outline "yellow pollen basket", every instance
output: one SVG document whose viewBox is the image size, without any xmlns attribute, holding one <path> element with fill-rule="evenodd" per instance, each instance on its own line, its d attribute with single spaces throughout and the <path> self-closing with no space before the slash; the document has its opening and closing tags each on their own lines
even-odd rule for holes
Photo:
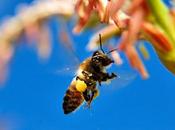
<svg viewBox="0 0 175 130">
<path fill-rule="evenodd" d="M 84 92 L 86 90 L 87 86 L 84 81 L 78 80 L 76 82 L 76 89 L 80 92 Z"/>
</svg>

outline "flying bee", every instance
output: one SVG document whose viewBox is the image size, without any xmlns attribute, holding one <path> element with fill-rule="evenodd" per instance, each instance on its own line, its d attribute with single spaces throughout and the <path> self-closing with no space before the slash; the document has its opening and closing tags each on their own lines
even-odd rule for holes
<svg viewBox="0 0 175 130">
<path fill-rule="evenodd" d="M 101 40 L 101 36 L 99 33 L 100 39 L 100 50 L 95 51 L 92 56 L 86 59 L 80 64 L 77 72 L 75 77 L 72 81 L 64 97 L 63 102 L 63 106 L 64 114 L 68 114 L 72 112 L 78 108 L 84 101 L 87 103 L 88 107 L 90 107 L 91 102 L 99 95 L 99 91 L 97 87 L 97 85 L 98 83 L 101 87 L 101 82 L 106 82 L 117 77 L 117 75 L 113 73 L 110 74 L 106 72 L 106 67 L 115 62 L 110 58 L 109 59 L 108 54 L 116 50 L 115 48 L 107 53 L 106 54 L 102 48 Z"/>
</svg>

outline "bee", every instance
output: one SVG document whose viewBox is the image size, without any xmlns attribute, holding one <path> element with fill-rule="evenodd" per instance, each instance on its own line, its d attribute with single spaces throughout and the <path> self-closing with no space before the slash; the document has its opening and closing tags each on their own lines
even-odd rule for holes
<svg viewBox="0 0 175 130">
<path fill-rule="evenodd" d="M 84 60 L 79 66 L 75 77 L 72 81 L 66 92 L 64 97 L 62 106 L 63 108 L 64 114 L 68 114 L 76 110 L 84 101 L 86 102 L 88 107 L 90 107 L 91 102 L 99 95 L 99 91 L 97 87 L 97 85 L 98 83 L 100 87 L 101 86 L 101 82 L 106 82 L 109 80 L 111 80 L 117 77 L 118 76 L 114 73 L 109 74 L 106 70 L 106 67 L 115 62 L 107 55 L 113 51 L 117 50 L 118 49 L 114 49 L 110 51 L 107 53 L 105 53 L 102 47 L 101 40 L 101 36 L 99 33 L 100 41 L 100 50 L 95 51 L 92 56 Z"/>
</svg>

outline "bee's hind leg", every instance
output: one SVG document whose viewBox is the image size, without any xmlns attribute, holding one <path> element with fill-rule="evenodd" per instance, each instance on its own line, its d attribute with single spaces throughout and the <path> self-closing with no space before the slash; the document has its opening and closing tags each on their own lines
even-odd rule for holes
<svg viewBox="0 0 175 130">
<path fill-rule="evenodd" d="M 91 104 L 94 99 L 99 95 L 99 90 L 97 88 L 95 89 L 92 91 L 90 91 L 92 92 L 87 95 L 83 95 L 86 96 L 86 100 L 87 104 L 86 103 L 86 108 L 91 108 Z M 88 96 L 88 100 L 87 98 Z"/>
<path fill-rule="evenodd" d="M 98 81 L 99 86 L 101 86 L 101 81 Z"/>
</svg>

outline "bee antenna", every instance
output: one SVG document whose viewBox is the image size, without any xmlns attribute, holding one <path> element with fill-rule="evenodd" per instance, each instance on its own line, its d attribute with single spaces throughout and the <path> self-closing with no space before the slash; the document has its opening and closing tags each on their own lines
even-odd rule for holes
<svg viewBox="0 0 175 130">
<path fill-rule="evenodd" d="M 114 51 L 118 50 L 118 48 L 114 48 L 116 49 L 113 49 L 106 53 L 109 54 Z"/>
<path fill-rule="evenodd" d="M 105 54 L 105 52 L 102 47 L 102 39 L 101 41 L 102 37 L 101 39 L 101 34 L 99 34 L 100 46 L 101 51 Z"/>
</svg>

